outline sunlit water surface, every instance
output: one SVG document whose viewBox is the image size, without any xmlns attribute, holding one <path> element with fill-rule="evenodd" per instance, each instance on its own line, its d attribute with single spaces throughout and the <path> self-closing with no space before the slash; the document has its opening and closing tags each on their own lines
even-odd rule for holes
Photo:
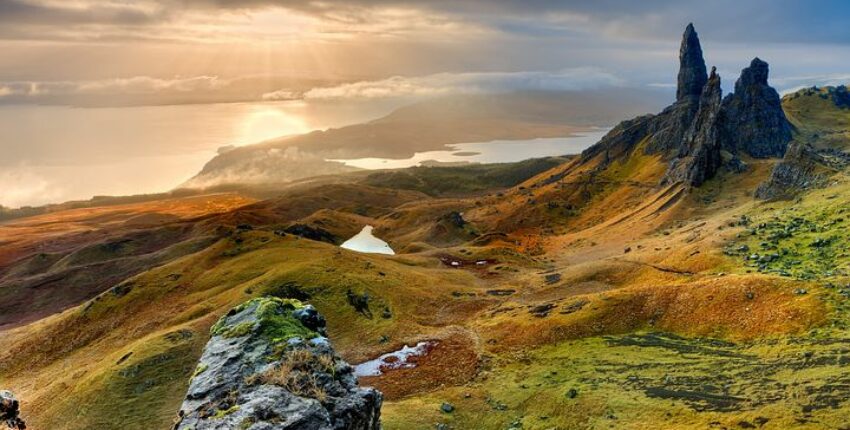
<svg viewBox="0 0 850 430">
<path fill-rule="evenodd" d="M 385 115 L 391 107 L 365 104 L 286 102 L 265 102 L 162 106 L 83 108 L 60 106 L 0 105 L 0 205 L 15 207 L 90 198 L 94 195 L 124 195 L 169 191 L 195 174 L 215 155 L 218 148 L 228 145 L 245 145 L 277 137 L 363 122 Z"/>
<path fill-rule="evenodd" d="M 340 245 L 342 248 L 365 253 L 373 253 L 393 255 L 395 253 L 386 242 L 378 238 L 373 235 L 373 227 L 366 225 L 359 233 Z"/>
<path fill-rule="evenodd" d="M 579 133 L 574 136 L 554 138 L 543 138 L 520 140 L 497 140 L 488 142 L 466 143 L 448 145 L 450 149 L 415 153 L 413 157 L 402 159 L 368 158 L 336 160 L 351 166 L 366 169 L 394 169 L 411 167 L 421 165 L 433 161 L 445 163 L 501 163 L 521 161 L 526 159 L 562 155 L 577 154 L 600 140 L 608 130 L 604 129 Z"/>
</svg>

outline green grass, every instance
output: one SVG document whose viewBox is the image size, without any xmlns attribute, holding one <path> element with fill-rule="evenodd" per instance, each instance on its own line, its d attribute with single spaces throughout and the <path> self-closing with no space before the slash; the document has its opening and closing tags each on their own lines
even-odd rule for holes
<svg viewBox="0 0 850 430">
<path fill-rule="evenodd" d="M 494 366 L 468 386 L 448 388 L 419 397 L 388 403 L 384 409 L 384 429 L 433 429 L 439 422 L 456 429 L 474 428 L 571 429 L 702 429 L 717 426 L 741 429 L 740 422 L 754 424 L 765 421 L 761 429 L 807 428 L 811 429 L 838 428 L 845 422 L 846 410 L 831 407 L 831 402 L 850 392 L 844 385 L 850 380 L 840 363 L 844 353 L 840 343 L 827 344 L 805 338 L 769 339 L 749 344 L 735 344 L 709 339 L 692 339 L 638 332 L 633 335 L 591 338 L 552 345 L 506 357 L 493 358 Z M 450 414 L 439 412 L 440 403 L 448 401 L 457 408 Z"/>
<path fill-rule="evenodd" d="M 425 167 L 414 167 L 406 169 L 393 171 L 384 171 L 371 174 L 364 179 L 365 183 L 372 186 L 419 191 L 432 196 L 460 195 L 500 188 L 512 187 L 565 162 L 566 158 L 556 157 L 549 157 L 525 160 L 513 163 L 485 164 L 473 164 L 465 166 Z"/>
</svg>

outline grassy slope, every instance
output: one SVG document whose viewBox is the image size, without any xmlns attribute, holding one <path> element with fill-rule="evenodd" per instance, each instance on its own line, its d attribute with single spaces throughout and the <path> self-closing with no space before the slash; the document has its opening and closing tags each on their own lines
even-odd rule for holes
<svg viewBox="0 0 850 430">
<path fill-rule="evenodd" d="M 0 381 L 24 399 L 24 409 L 33 428 L 166 428 L 178 407 L 211 324 L 231 306 L 258 295 L 280 292 L 306 294 L 328 319 L 330 336 L 345 358 L 355 363 L 421 339 L 439 339 L 442 343 L 420 367 L 368 380 L 389 393 L 383 415 L 386 429 L 431 429 L 439 422 L 455 428 L 707 428 L 841 428 L 850 416 L 850 381 L 843 368 L 847 363 L 847 306 L 843 288 L 850 280 L 840 271 L 848 261 L 838 219 L 850 202 L 850 186 L 843 179 L 828 189 L 809 193 L 797 205 L 753 202 L 749 194 L 768 173 L 772 162 L 751 161 L 748 175 L 725 175 L 686 195 L 674 190 L 653 190 L 642 185 L 657 178 L 660 162 L 649 157 L 611 166 L 595 183 L 582 184 L 585 171 L 568 162 L 507 191 L 463 199 L 430 199 L 421 194 L 365 192 L 365 201 L 344 201 L 330 209 L 315 200 L 349 197 L 356 186 L 317 195 L 308 187 L 282 198 L 201 222 L 204 231 L 251 220 L 260 223 L 303 218 L 338 223 L 339 234 L 352 232 L 358 222 L 373 222 L 402 247 L 427 236 L 436 215 L 450 209 L 465 209 L 476 228 L 507 227 L 523 218 L 537 230 L 520 230 L 484 246 L 454 246 L 391 257 L 356 254 L 326 244 L 272 234 L 273 226 L 244 231 L 232 230 L 213 246 L 134 276 L 119 289 L 55 316 L 4 333 L 4 348 L 0 353 Z M 728 251 L 746 244 L 752 248 L 797 215 L 825 229 L 781 239 L 775 246 L 795 251 L 760 270 Z M 498 260 L 479 269 L 450 269 L 437 258 L 447 254 L 474 261 L 484 258 Z M 345 291 L 371 294 L 372 319 L 359 314 L 346 302 Z M 818 234 L 839 236 L 825 248 L 805 246 Z M 774 271 L 792 258 L 807 261 L 785 276 Z M 451 415 L 438 411 L 445 400 L 458 407 Z M 762 222 L 776 222 L 751 234 L 750 229 Z M 512 290 L 508 295 L 490 295 L 493 289 Z M 749 226 L 739 224 L 742 214 L 753 220 Z M 575 210 L 564 211 L 567 202 L 576 203 Z M 380 317 L 387 306 L 393 317 Z"/>
</svg>

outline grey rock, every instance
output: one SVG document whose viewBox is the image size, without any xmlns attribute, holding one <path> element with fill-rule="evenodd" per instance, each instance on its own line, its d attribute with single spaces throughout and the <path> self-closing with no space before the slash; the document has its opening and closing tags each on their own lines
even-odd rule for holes
<svg viewBox="0 0 850 430">
<path fill-rule="evenodd" d="M 314 430 L 380 430 L 380 410 L 383 395 L 375 389 L 359 387 L 351 366 L 336 355 L 329 341 L 323 336 L 324 320 L 311 306 L 304 306 L 299 301 L 274 298 L 258 298 L 234 308 L 213 327 L 212 336 L 205 348 L 178 415 L 177 430 L 271 429 Z"/>
<path fill-rule="evenodd" d="M 736 81 L 734 93 L 727 96 L 723 101 L 724 145 L 731 153 L 744 152 L 755 158 L 783 157 L 792 136 L 792 126 L 785 116 L 778 93 L 768 85 L 769 65 L 758 58 L 754 58 L 749 67 L 742 69 L 740 78 Z"/>
<path fill-rule="evenodd" d="M 716 175 L 720 168 L 725 166 L 728 171 L 739 174 L 747 168 L 738 155 L 744 153 L 757 158 L 782 157 L 792 136 L 792 127 L 783 113 L 778 93 L 767 84 L 768 64 L 755 58 L 750 66 L 744 69 L 736 84 L 734 93 L 722 99 L 719 76 L 713 68 L 711 76 L 707 76 L 699 40 L 693 26 L 689 24 L 684 33 L 680 50 L 680 64 L 676 101 L 657 115 L 646 115 L 622 122 L 614 128 L 595 145 L 582 152 L 581 162 L 598 161 L 597 171 L 606 168 L 611 162 L 629 157 L 643 145 L 643 153 L 651 155 L 660 154 L 670 165 L 660 184 L 682 183 L 692 186 L 699 186 Z"/>
<path fill-rule="evenodd" d="M 704 87 L 699 102 L 699 108 L 691 125 L 685 135 L 679 154 L 671 163 L 662 183 L 684 182 L 698 187 L 707 180 L 714 176 L 722 164 L 720 134 L 718 123 L 721 106 L 721 86 L 720 77 L 716 73 L 716 69 L 712 68 L 708 81 Z"/>
<path fill-rule="evenodd" d="M 700 97 L 707 80 L 706 66 L 703 57 L 700 41 L 692 23 L 689 23 L 686 28 L 681 42 L 679 54 L 680 62 L 680 67 L 678 75 L 677 96 L 677 101 L 692 97 Z"/>
<path fill-rule="evenodd" d="M 26 429 L 26 425 L 22 418 L 20 418 L 19 402 L 12 392 L 4 390 L 0 390 L 0 425 L 4 425 L 11 430 L 22 430 Z"/>
<path fill-rule="evenodd" d="M 826 165 L 826 161 L 814 149 L 811 145 L 798 142 L 794 142 L 790 146 L 782 161 L 775 166 L 769 178 L 764 182 L 760 184 L 755 192 L 755 196 L 760 199 L 765 200 L 790 199 L 799 191 L 824 185 L 828 176 L 818 173 L 819 168 Z"/>
</svg>

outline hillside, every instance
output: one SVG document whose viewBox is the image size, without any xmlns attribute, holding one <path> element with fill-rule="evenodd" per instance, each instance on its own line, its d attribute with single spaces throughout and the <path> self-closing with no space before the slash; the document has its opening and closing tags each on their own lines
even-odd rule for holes
<svg viewBox="0 0 850 430">
<path fill-rule="evenodd" d="M 384 429 L 658 429 L 751 428 L 774 429 L 844 429 L 850 416 L 850 377 L 846 370 L 850 337 L 850 258 L 847 238 L 850 176 L 843 161 L 850 141 L 837 89 L 804 90 L 781 100 L 768 83 L 767 64 L 756 58 L 743 70 L 731 95 L 721 96 L 718 75 L 706 68 L 696 32 L 690 25 L 683 35 L 676 102 L 661 112 L 625 121 L 581 155 L 496 165 L 429 167 L 323 176 L 272 188 L 276 194 L 260 201 L 237 194 L 219 194 L 51 213 L 0 224 L 0 284 L 5 322 L 0 360 L 0 388 L 14 390 L 28 424 L 37 429 L 167 429 L 173 424 L 209 338 L 222 333 L 211 327 L 237 305 L 261 297 L 291 298 L 314 305 L 327 320 L 327 333 L 341 359 L 358 365 L 407 346 L 420 348 L 410 366 L 385 365 L 378 374 L 360 375 L 360 384 L 383 392 L 382 424 Z M 362 254 L 336 246 L 368 225 L 397 255 Z M 783 193 L 759 199 L 759 190 L 771 188 Z"/>
<path fill-rule="evenodd" d="M 488 95 L 447 96 L 406 106 L 372 122 L 278 139 L 238 148 L 219 155 L 209 161 L 197 175 L 184 184 L 182 188 L 209 188 L 223 185 L 281 183 L 319 175 L 342 173 L 356 169 L 326 159 L 350 159 L 371 157 L 400 159 L 412 157 L 417 152 L 445 149 L 446 145 L 469 142 L 486 142 L 499 139 L 510 140 L 567 136 L 597 126 L 607 126 L 625 115 L 631 115 L 657 106 L 658 94 L 644 91 L 622 90 L 617 92 L 600 90 L 591 92 L 529 92 Z"/>
</svg>

